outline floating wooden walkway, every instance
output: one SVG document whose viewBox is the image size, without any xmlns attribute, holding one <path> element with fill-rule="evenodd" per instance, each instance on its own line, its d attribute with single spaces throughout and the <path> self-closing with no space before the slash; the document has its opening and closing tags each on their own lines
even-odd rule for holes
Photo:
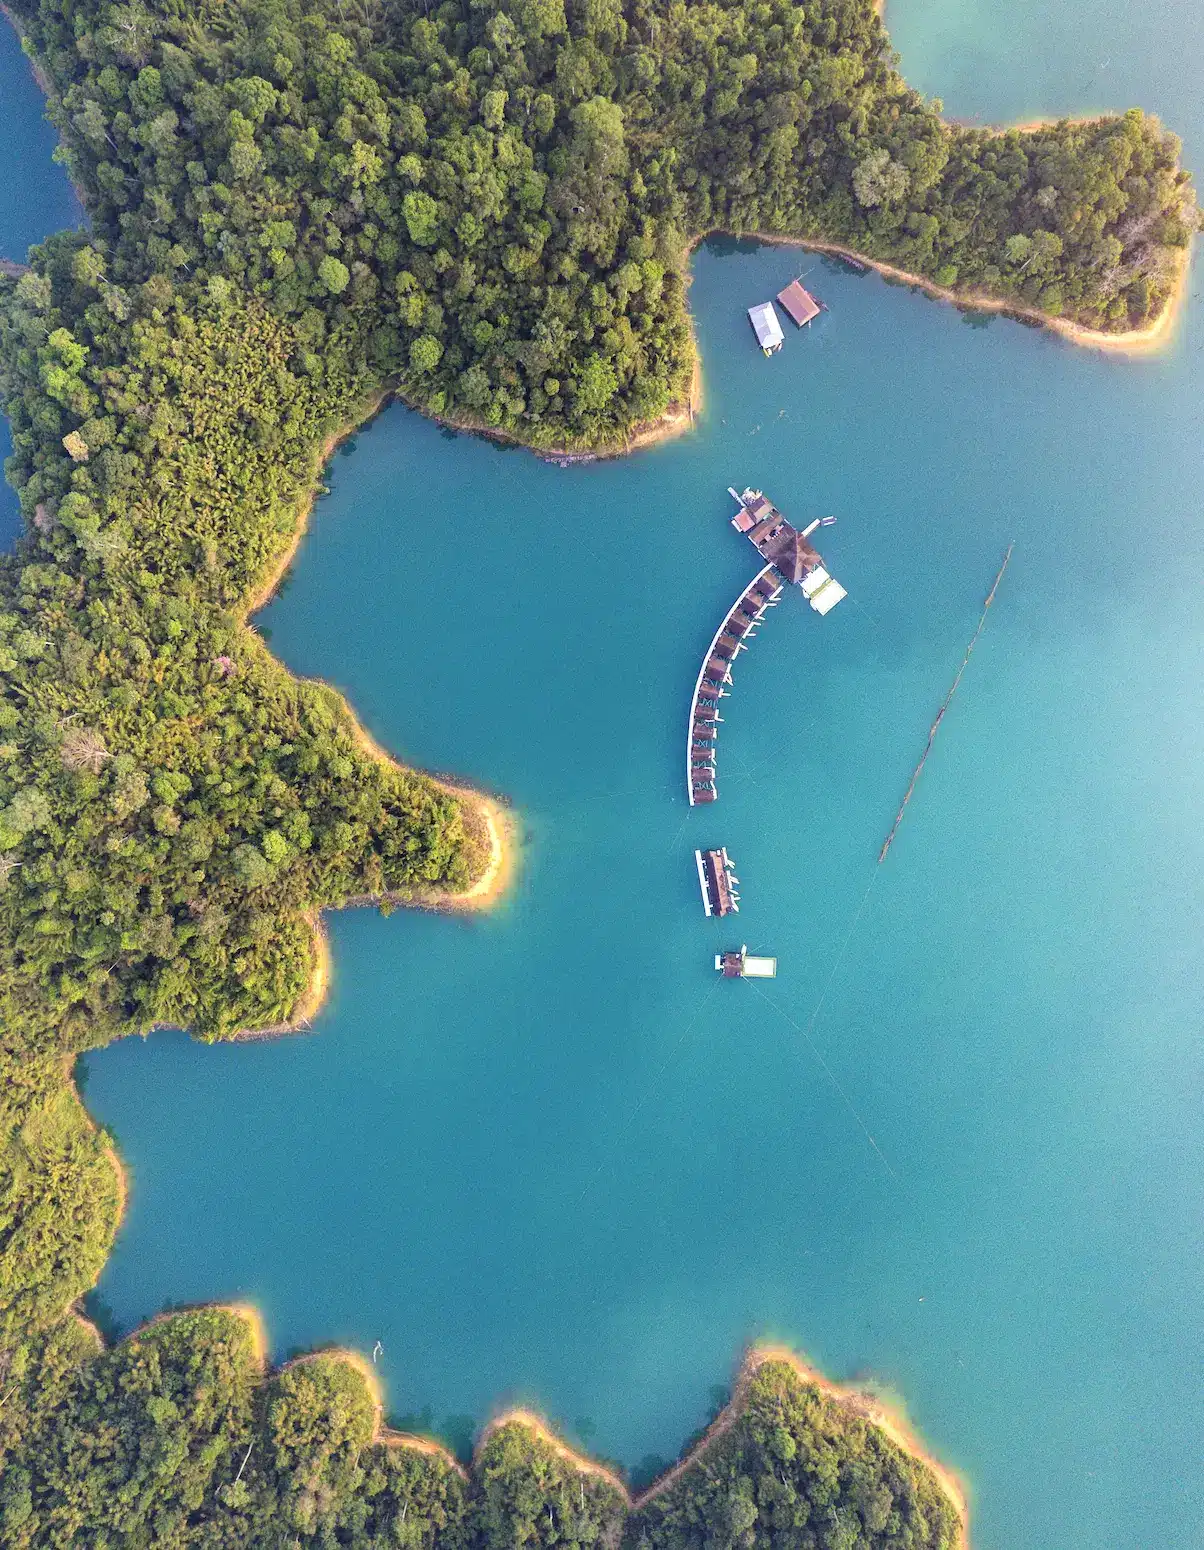
<svg viewBox="0 0 1204 1550">
<path fill-rule="evenodd" d="M 697 679 L 691 704 L 686 754 L 687 789 L 691 806 L 716 801 L 716 759 L 720 701 L 731 682 L 731 664 L 750 639 L 768 607 L 776 604 L 784 585 L 773 564 L 765 566 L 744 590 L 717 630 L 705 655 Z"/>
</svg>

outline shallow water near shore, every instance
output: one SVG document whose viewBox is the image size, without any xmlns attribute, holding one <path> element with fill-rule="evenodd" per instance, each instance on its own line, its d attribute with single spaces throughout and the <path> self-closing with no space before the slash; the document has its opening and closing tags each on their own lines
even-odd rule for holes
<svg viewBox="0 0 1204 1550">
<path fill-rule="evenodd" d="M 122 1328 L 172 1302 L 241 1298 L 261 1307 L 275 1356 L 317 1343 L 381 1344 L 391 1413 L 461 1441 L 504 1400 L 530 1400 L 593 1450 L 633 1466 L 677 1452 L 752 1337 L 793 1340 L 834 1379 L 869 1374 L 897 1392 L 936 1452 L 969 1479 L 977 1550 L 1132 1550 L 1193 1544 L 1204 1500 L 1197 1363 L 1203 1138 L 1198 1007 L 1204 967 L 1204 623 L 1201 618 L 1201 307 L 1193 300 L 1174 348 L 1155 360 L 1105 359 L 1009 322 L 966 323 L 951 309 L 794 251 L 724 243 L 698 252 L 692 296 L 705 369 L 706 413 L 692 436 L 620 462 L 562 471 L 389 410 L 336 456 L 289 586 L 258 622 L 289 666 L 344 686 L 369 730 L 396 754 L 506 794 L 523 827 L 522 865 L 514 893 L 495 914 L 469 919 L 356 911 L 331 917 L 333 992 L 310 1037 L 211 1050 L 169 1033 L 89 1056 L 86 1097 L 130 1165 L 130 1212 L 99 1292 Z M 1204 115 L 1188 91 L 1204 58 L 1168 40 L 1179 8 L 1145 11 L 1151 73 L 1101 103 L 1077 77 L 1066 22 L 1015 8 L 1022 51 L 1003 49 L 986 4 L 892 0 L 888 16 L 910 77 L 964 117 L 1149 103 L 1185 134 L 1187 164 L 1204 169 Z M 690 812 L 681 778 L 686 709 L 703 648 L 757 561 L 728 524 L 726 485 L 760 484 L 793 518 L 838 514 L 819 545 L 851 597 L 824 621 L 788 595 L 738 664 L 722 733 L 717 806 Z M 756 353 L 743 311 L 802 268 L 830 311 L 771 362 Z M 1009 539 L 1016 554 L 885 865 L 875 859 Z M 727 925 L 702 919 L 691 849 L 726 844 L 743 881 L 742 914 Z M 719 983 L 711 955 L 743 941 L 780 959 L 771 985 Z M 1025 71 L 1030 49 L 1051 61 L 1047 101 Z"/>
</svg>

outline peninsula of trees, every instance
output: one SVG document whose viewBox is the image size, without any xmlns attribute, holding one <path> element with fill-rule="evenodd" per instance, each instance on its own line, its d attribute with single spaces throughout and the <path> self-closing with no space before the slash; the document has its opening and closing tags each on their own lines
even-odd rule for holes
<svg viewBox="0 0 1204 1550">
<path fill-rule="evenodd" d="M 103 1354 L 87 1325 L 65 1324 L 39 1347 L 36 1386 L 28 1368 L 6 1367 L 7 1413 L 0 1412 L 0 1537 L 10 1550 L 104 1544 L 114 1550 L 388 1550 L 716 1550 L 965 1550 L 965 1517 L 945 1478 L 865 1414 L 862 1401 L 832 1392 L 785 1360 L 749 1360 L 730 1408 L 680 1466 L 634 1501 L 616 1474 L 574 1453 L 531 1417 L 518 1413 L 487 1428 L 467 1470 L 439 1446 L 383 1430 L 369 1367 L 342 1353 L 320 1353 L 266 1374 L 257 1323 L 246 1311 L 221 1307 L 163 1317 Z"/>
<path fill-rule="evenodd" d="M 1176 140 L 1142 112 L 1020 133 L 957 129 L 903 83 L 871 0 L 443 0 L 7 0 L 41 76 L 90 225 L 34 249 L 28 270 L 0 268 L 0 403 L 11 422 L 25 534 L 0 568 L 0 1420 L 8 1448 L 2 1536 L 7 1544 L 238 1544 L 244 1513 L 281 1513 L 278 1543 L 403 1544 L 512 1532 L 485 1489 L 446 1471 L 393 1513 L 398 1474 L 426 1467 L 368 1445 L 360 1400 L 342 1392 L 293 1410 L 294 1377 L 259 1386 L 217 1313 L 163 1328 L 102 1356 L 65 1310 L 97 1279 L 121 1212 L 120 1172 L 68 1082 L 72 1057 L 115 1037 L 169 1023 L 210 1039 L 288 1022 L 315 981 L 317 911 L 357 900 L 413 900 L 467 892 L 488 864 L 481 804 L 375 755 L 336 692 L 291 678 L 245 621 L 286 563 L 332 441 L 395 391 L 430 414 L 543 447 L 621 447 L 688 397 L 694 354 L 684 296 L 689 245 L 714 228 L 832 241 L 948 286 L 1118 334 L 1143 328 L 1167 306 L 1198 219 Z M 812 1453 L 788 1437 L 738 1467 L 723 1543 L 940 1545 L 879 1508 L 876 1485 L 843 1486 L 843 1432 L 813 1509 L 777 1492 Z M 627 1522 L 633 1545 L 701 1541 L 698 1508 Z M 568 1505 L 550 1507 L 549 1539 L 597 1541 L 600 1520 Z M 544 1537 L 543 1498 L 523 1484 L 524 1535 Z M 348 1524 L 304 1538 L 345 1504 Z M 240 1476 L 228 1448 L 256 1441 Z"/>
</svg>

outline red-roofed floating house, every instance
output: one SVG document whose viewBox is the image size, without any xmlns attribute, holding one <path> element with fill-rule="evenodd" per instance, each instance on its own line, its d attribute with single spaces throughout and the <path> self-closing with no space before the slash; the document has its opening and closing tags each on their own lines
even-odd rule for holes
<svg viewBox="0 0 1204 1550">
<path fill-rule="evenodd" d="M 778 294 L 777 299 L 778 303 L 799 327 L 809 325 L 813 319 L 819 315 L 823 308 L 813 295 L 804 288 L 797 278 Z"/>
</svg>

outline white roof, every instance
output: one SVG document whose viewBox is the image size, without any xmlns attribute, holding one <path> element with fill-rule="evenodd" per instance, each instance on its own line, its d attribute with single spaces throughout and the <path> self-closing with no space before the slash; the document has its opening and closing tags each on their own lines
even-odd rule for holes
<svg viewBox="0 0 1204 1550">
<path fill-rule="evenodd" d="M 840 601 L 847 596 L 847 591 L 833 579 L 829 577 L 826 583 L 812 594 L 809 599 L 811 607 L 822 615 L 826 615 Z"/>
<path fill-rule="evenodd" d="M 748 309 L 748 314 L 762 349 L 768 346 L 779 345 L 784 342 L 784 335 L 771 301 L 755 305 Z"/>
<path fill-rule="evenodd" d="M 763 978 L 771 978 L 776 977 L 776 958 L 745 954 L 743 958 L 743 973 L 744 977 Z"/>
<path fill-rule="evenodd" d="M 805 596 L 810 598 L 821 588 L 831 580 L 829 573 L 821 566 L 816 566 L 804 575 L 801 582 L 801 586 Z"/>
</svg>

